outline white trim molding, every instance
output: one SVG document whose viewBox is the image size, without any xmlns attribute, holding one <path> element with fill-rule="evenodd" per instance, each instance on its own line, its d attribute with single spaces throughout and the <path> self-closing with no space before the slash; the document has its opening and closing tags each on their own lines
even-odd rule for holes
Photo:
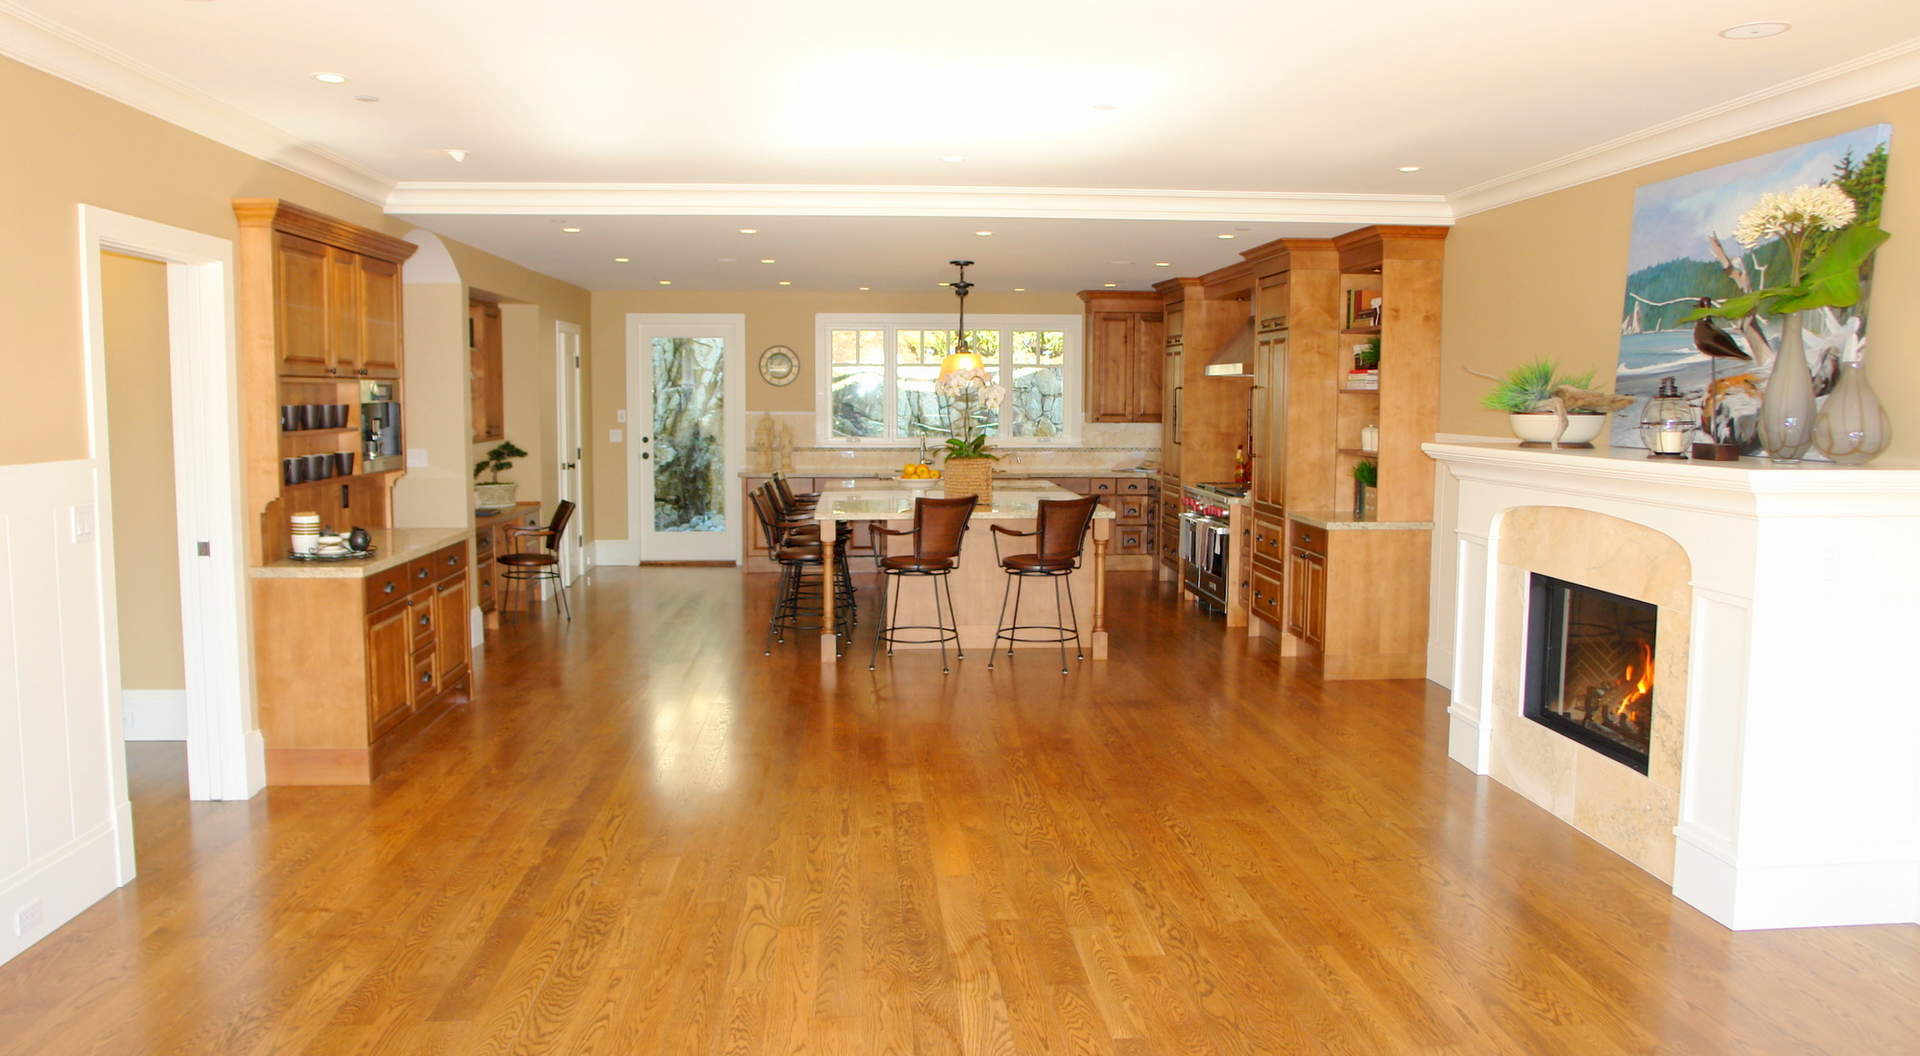
<svg viewBox="0 0 1920 1056">
<path fill-rule="evenodd" d="M 1646 165 L 1920 86 L 1920 38 L 1916 38 L 1638 130 L 1624 136 L 1456 191 L 1446 196 L 1456 219 L 1626 172 Z"/>
<path fill-rule="evenodd" d="M 188 734 L 188 693 L 183 689 L 153 690 L 124 689 L 122 693 L 122 726 L 126 741 L 186 741 Z"/>
<path fill-rule="evenodd" d="M 0 54 L 92 91 L 258 159 L 267 161 L 377 205 L 386 200 L 394 181 L 347 158 L 325 150 L 266 121 L 216 99 L 183 82 L 10 0 L 0 0 Z"/>
<path fill-rule="evenodd" d="M 1275 222 L 1451 224 L 1453 213 L 1442 195 L 1380 195 L 1262 191 L 1148 190 L 1136 189 L 863 185 L 568 183 L 399 181 L 387 199 L 386 212 L 401 215 L 657 215 L 950 217 Z"/>
</svg>

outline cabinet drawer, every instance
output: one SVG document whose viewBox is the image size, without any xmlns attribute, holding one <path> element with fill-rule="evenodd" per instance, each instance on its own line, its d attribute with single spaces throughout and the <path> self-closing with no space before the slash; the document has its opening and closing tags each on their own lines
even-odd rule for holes
<svg viewBox="0 0 1920 1056">
<path fill-rule="evenodd" d="M 416 650 L 432 645 L 434 633 L 434 607 L 433 602 L 434 592 L 429 588 L 412 593 L 407 599 L 408 611 L 407 619 L 411 632 L 412 648 Z"/>
<path fill-rule="evenodd" d="M 1153 499 L 1147 496 L 1123 495 L 1109 499 L 1119 521 L 1133 523 L 1151 523 L 1158 513 Z"/>
<path fill-rule="evenodd" d="M 1327 553 L 1326 531 L 1322 529 L 1295 521 L 1290 523 L 1292 544 L 1294 548 L 1324 557 Z"/>
<path fill-rule="evenodd" d="M 468 568 L 467 548 L 465 542 L 451 544 L 437 551 L 428 559 L 433 570 L 432 579 L 437 581 Z"/>
<path fill-rule="evenodd" d="M 1157 492 L 1156 482 L 1148 478 L 1117 478 L 1117 485 L 1120 492 L 1128 494 L 1153 494 Z"/>
<path fill-rule="evenodd" d="M 491 611 L 495 604 L 495 592 L 493 579 L 495 566 L 489 562 L 480 566 L 477 577 L 477 606 L 484 611 Z"/>
<path fill-rule="evenodd" d="M 434 651 L 429 649 L 415 653 L 412 664 L 412 694 L 414 703 L 418 705 L 429 701 L 438 694 L 438 673 L 436 669 Z"/>
<path fill-rule="evenodd" d="M 1276 575 L 1268 574 L 1262 567 L 1256 566 L 1252 578 L 1252 596 L 1250 608 L 1253 614 L 1277 626 L 1281 624 L 1284 614 L 1284 607 L 1281 581 Z"/>
<path fill-rule="evenodd" d="M 1082 496 L 1093 494 L 1091 490 L 1091 481 L 1087 478 L 1053 478 L 1049 482 L 1056 486 Z"/>
<path fill-rule="evenodd" d="M 407 566 L 405 589 L 409 592 L 429 584 L 438 578 L 435 571 L 432 554 L 409 562 Z"/>
<path fill-rule="evenodd" d="M 375 574 L 365 580 L 365 610 L 370 613 L 403 600 L 409 592 L 408 577 L 409 565 L 402 564 Z"/>
<path fill-rule="evenodd" d="M 1097 494 L 1101 495 L 1112 494 L 1118 490 L 1116 481 L 1111 478 L 1094 478 L 1089 481 L 1089 489 L 1087 494 Z"/>
<path fill-rule="evenodd" d="M 1141 526 L 1128 525 L 1117 528 L 1114 534 L 1114 550 L 1120 554 L 1148 554 L 1153 552 L 1153 535 Z"/>
<path fill-rule="evenodd" d="M 1253 538 L 1253 553 L 1256 558 L 1265 558 L 1276 563 L 1284 562 L 1286 546 L 1285 529 L 1282 523 L 1257 518 L 1254 523 Z"/>
</svg>

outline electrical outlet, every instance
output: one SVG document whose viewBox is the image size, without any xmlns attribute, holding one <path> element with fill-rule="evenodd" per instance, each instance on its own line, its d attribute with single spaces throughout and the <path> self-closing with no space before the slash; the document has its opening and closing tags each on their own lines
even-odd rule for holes
<svg viewBox="0 0 1920 1056">
<path fill-rule="evenodd" d="M 624 438 L 623 429 L 609 429 L 609 442 L 615 444 L 622 443 Z"/>
<path fill-rule="evenodd" d="M 14 916 L 14 929 L 17 937 L 24 937 L 37 933 L 44 925 L 44 907 L 41 901 L 36 899 L 17 910 Z"/>
</svg>

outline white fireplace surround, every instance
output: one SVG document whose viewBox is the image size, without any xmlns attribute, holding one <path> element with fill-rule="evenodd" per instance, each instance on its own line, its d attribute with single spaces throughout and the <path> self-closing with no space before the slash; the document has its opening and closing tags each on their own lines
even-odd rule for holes
<svg viewBox="0 0 1920 1056">
<path fill-rule="evenodd" d="M 1651 460 L 1640 450 L 1535 450 L 1504 444 L 1433 443 L 1424 448 L 1455 480 L 1453 539 L 1436 532 L 1435 548 L 1451 547 L 1454 597 L 1449 755 L 1475 773 L 1488 773 L 1496 629 L 1513 603 L 1492 588 L 1504 514 L 1516 508 L 1546 506 L 1586 510 L 1644 525 L 1678 542 L 1692 564 L 1690 657 L 1673 884 L 1675 895 L 1735 929 L 1916 922 L 1920 913 L 1920 469 L 1773 466 L 1757 458 L 1728 463 Z"/>
</svg>

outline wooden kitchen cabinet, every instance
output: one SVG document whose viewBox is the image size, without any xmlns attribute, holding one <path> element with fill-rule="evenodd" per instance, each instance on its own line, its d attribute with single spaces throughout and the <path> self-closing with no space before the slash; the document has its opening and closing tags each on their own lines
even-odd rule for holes
<svg viewBox="0 0 1920 1056">
<path fill-rule="evenodd" d="M 320 242 L 276 231 L 271 246 L 273 303 L 272 312 L 278 373 L 292 375 L 327 375 L 334 362 L 329 344 L 328 248 Z"/>
<path fill-rule="evenodd" d="M 355 376 L 360 372 L 363 356 L 363 327 L 361 321 L 361 283 L 357 254 L 329 245 L 326 249 L 326 321 L 328 372 L 335 375 Z"/>
<path fill-rule="evenodd" d="M 473 298 L 469 305 L 469 337 L 470 393 L 473 421 L 473 442 L 478 443 L 504 439 L 503 335 L 501 309 L 497 303 Z"/>
<path fill-rule="evenodd" d="M 361 376 L 382 379 L 399 378 L 402 366 L 403 293 L 400 264 L 369 255 L 356 255 L 356 268 L 360 332 L 356 373 Z"/>
<path fill-rule="evenodd" d="M 1079 294 L 1085 305 L 1086 363 L 1085 375 L 1086 419 L 1093 422 L 1135 422 L 1156 423 L 1162 421 L 1163 349 L 1163 317 L 1160 294 L 1148 292 L 1084 291 Z"/>
<path fill-rule="evenodd" d="M 1287 619 L 1287 629 L 1307 644 L 1317 649 L 1324 647 L 1326 628 L 1326 556 L 1296 545 L 1290 552 L 1288 579 L 1290 586 Z"/>
<path fill-rule="evenodd" d="M 366 626 L 368 724 L 370 736 L 377 737 L 388 730 L 410 710 L 413 698 L 410 682 L 413 632 L 408 622 L 413 610 L 404 601 L 368 616 Z"/>
<path fill-rule="evenodd" d="M 465 629 L 469 607 L 470 594 L 467 576 L 450 576 L 435 587 L 433 602 L 434 618 L 437 628 L 434 645 L 436 670 L 441 681 L 457 676 L 469 666 L 471 646 Z"/>
</svg>

